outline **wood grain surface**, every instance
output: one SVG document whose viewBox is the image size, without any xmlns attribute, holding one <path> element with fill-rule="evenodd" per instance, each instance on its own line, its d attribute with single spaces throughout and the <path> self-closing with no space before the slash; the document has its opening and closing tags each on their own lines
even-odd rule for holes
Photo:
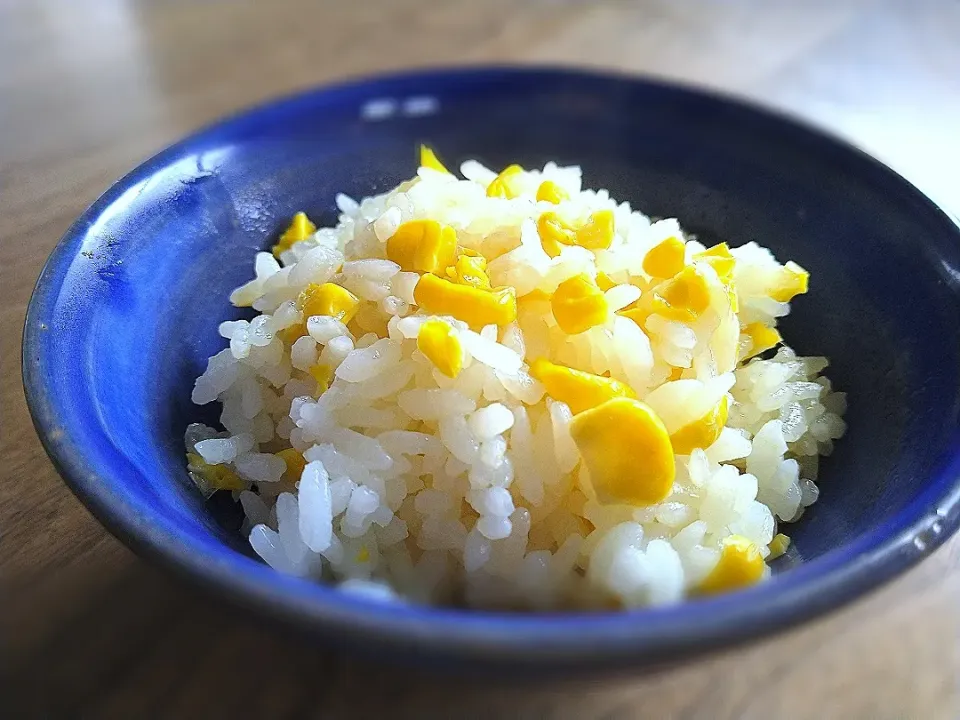
<svg viewBox="0 0 960 720">
<path fill-rule="evenodd" d="M 960 4 L 954 0 L 654 0 L 581 2 L 574 0 L 423 0 L 299 2 L 295 0 L 0 1 L 0 234 L 2 463 L 0 467 L 0 575 L 3 583 L 4 717 L 174 718 L 269 717 L 282 718 L 400 717 L 663 718 L 959 718 L 960 714 L 960 537 L 889 586 L 831 616 L 785 635 L 652 676 L 591 682 L 501 686 L 357 662 L 277 633 L 150 568 L 105 533 L 68 492 L 47 460 L 30 425 L 19 381 L 20 330 L 28 295 L 45 258 L 67 226 L 113 179 L 170 142 L 225 113 L 262 100 L 345 76 L 401 67 L 490 61 L 566 63 L 644 72 L 715 87 L 787 109 L 836 130 L 890 163 L 948 208 L 960 209 Z"/>
</svg>

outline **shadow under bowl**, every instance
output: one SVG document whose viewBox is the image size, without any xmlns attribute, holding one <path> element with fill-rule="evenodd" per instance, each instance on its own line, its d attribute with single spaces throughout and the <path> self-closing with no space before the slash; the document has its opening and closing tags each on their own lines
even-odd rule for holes
<svg viewBox="0 0 960 720">
<path fill-rule="evenodd" d="M 931 552 L 960 523 L 960 231 L 956 223 L 890 169 L 841 142 L 772 113 L 703 92 L 641 79 L 556 69 L 478 68 L 397 75 L 312 91 L 247 111 L 197 133 L 152 158 L 110 188 L 67 232 L 43 270 L 29 308 L 24 335 L 24 381 L 31 412 L 44 445 L 70 487 L 107 528 L 137 550 L 232 600 L 297 629 L 356 648 L 460 668 L 536 668 L 543 672 L 651 666 L 788 627 L 862 594 Z M 473 156 L 494 169 L 515 161 L 532 168 L 548 160 L 583 166 L 585 187 L 604 188 L 649 215 L 674 217 L 704 241 L 759 242 L 811 271 L 811 290 L 783 322 L 783 335 L 800 353 L 827 355 L 834 386 L 849 393 L 848 433 L 821 467 L 821 499 L 790 532 L 794 551 L 776 565 L 774 580 L 741 593 L 664 608 L 618 613 L 524 615 L 376 604 L 273 571 L 254 558 L 227 513 L 212 512 L 193 488 L 184 469 L 183 429 L 191 421 L 215 422 L 217 409 L 190 404 L 192 383 L 223 344 L 216 325 L 242 315 L 225 300 L 230 290 L 251 277 L 254 252 L 268 246 L 293 212 L 304 210 L 321 225 L 336 222 L 335 193 L 360 197 L 384 191 L 414 173 L 416 144 L 429 141 L 452 167 Z"/>
</svg>

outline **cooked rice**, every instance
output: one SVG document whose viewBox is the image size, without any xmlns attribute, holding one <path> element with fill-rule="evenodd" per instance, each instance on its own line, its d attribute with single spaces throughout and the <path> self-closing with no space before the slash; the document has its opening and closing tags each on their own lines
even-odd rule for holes
<svg viewBox="0 0 960 720">
<path fill-rule="evenodd" d="M 415 181 L 359 202 L 338 194 L 339 221 L 278 253 L 257 253 L 254 279 L 231 294 L 233 304 L 253 307 L 260 315 L 219 326 L 229 346 L 211 358 L 192 395 L 195 403 L 221 402 L 223 432 L 192 424 L 185 434 L 192 478 L 205 493 L 229 488 L 245 514 L 243 530 L 257 554 L 280 572 L 333 582 L 343 591 L 384 600 L 538 609 L 631 607 L 667 603 L 704 591 L 732 537 L 741 538 L 767 559 L 779 523 L 794 522 L 817 498 L 817 462 L 844 432 L 845 394 L 831 390 L 824 357 L 798 357 L 786 345 L 751 360 L 749 326 L 770 328 L 791 309 L 777 290 L 785 268 L 753 241 L 730 251 L 736 265 L 726 290 L 711 266 L 696 257 L 707 248 L 684 235 L 676 220 L 653 221 L 601 190 L 582 190 L 580 168 L 554 165 L 512 176 L 515 197 L 487 197 L 496 173 L 471 160 L 460 167 L 465 180 L 422 166 Z M 529 370 L 537 357 L 623 382 L 658 413 L 668 431 L 701 417 L 727 396 L 727 422 L 711 445 L 676 457 L 675 479 L 666 497 L 653 505 L 603 504 L 597 498 L 569 428 L 574 415 L 567 404 L 551 399 Z M 430 218 L 455 229 L 458 246 L 484 255 L 493 287 L 512 286 L 520 300 L 517 322 L 473 328 L 455 318 L 444 318 L 462 345 L 462 369 L 454 380 L 438 371 L 418 348 L 418 336 L 428 317 L 413 297 L 421 276 L 386 259 L 386 243 L 406 221 Z M 632 306 L 656 285 L 642 264 L 649 251 L 670 238 L 683 240 L 683 263 L 697 266 L 711 285 L 711 306 L 687 324 L 653 313 L 641 325 L 614 311 Z M 550 296 L 568 278 L 609 278 L 606 320 L 576 335 L 562 332 L 551 310 Z M 556 258 L 545 253 L 536 220 L 548 210 L 580 223 L 602 210 L 613 211 L 615 235 L 605 250 L 564 245 Z M 309 283 L 338 283 L 362 300 L 356 317 L 346 323 L 323 314 L 305 319 L 298 299 Z M 566 197 L 557 204 L 534 199 L 543 181 L 552 181 Z M 327 390 L 311 370 L 319 365 L 335 371 Z M 290 332 L 306 320 L 304 335 Z"/>
</svg>

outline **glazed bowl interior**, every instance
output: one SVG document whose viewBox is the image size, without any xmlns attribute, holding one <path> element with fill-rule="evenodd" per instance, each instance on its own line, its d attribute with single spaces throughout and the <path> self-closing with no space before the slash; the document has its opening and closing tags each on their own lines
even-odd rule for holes
<svg viewBox="0 0 960 720">
<path fill-rule="evenodd" d="M 646 662 L 669 658 L 782 627 L 855 596 L 928 553 L 957 522 L 960 241 L 956 225 L 897 175 L 855 150 L 779 117 L 708 94 L 633 79 L 546 70 L 480 70 L 400 76 L 313 92 L 245 113 L 192 136 L 144 164 L 107 192 L 67 234 L 42 275 L 27 319 L 24 362 L 28 396 L 41 437 L 68 483 L 109 528 L 144 552 L 233 598 L 308 631 L 398 649 L 415 642 L 439 656 L 510 662 Z M 738 595 L 669 608 L 620 614 L 526 616 L 374 605 L 308 582 L 280 576 L 256 561 L 237 531 L 239 517 L 227 501 L 203 504 L 184 471 L 183 430 L 190 421 L 216 422 L 217 408 L 192 406 L 189 394 L 208 357 L 223 348 L 217 323 L 244 315 L 225 301 L 230 290 L 251 277 L 253 253 L 270 245 L 291 214 L 303 209 L 320 224 L 334 224 L 336 192 L 358 197 L 382 192 L 413 174 L 419 142 L 429 142 L 451 167 L 472 156 L 497 169 L 513 161 L 532 168 L 551 160 L 583 167 L 585 187 L 603 188 L 651 216 L 674 217 L 706 243 L 757 241 L 810 270 L 811 288 L 781 325 L 784 337 L 801 353 L 827 355 L 834 386 L 849 393 L 848 432 L 821 468 L 821 499 L 790 532 L 795 550 L 777 565 L 774 581 Z"/>
</svg>

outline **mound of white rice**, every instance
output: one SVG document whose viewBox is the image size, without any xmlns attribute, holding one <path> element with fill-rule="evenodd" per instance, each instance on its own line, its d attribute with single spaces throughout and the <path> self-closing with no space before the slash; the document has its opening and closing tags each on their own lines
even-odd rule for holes
<svg viewBox="0 0 960 720">
<path fill-rule="evenodd" d="M 755 242 L 730 250 L 734 269 L 725 282 L 703 258 L 704 245 L 685 237 L 676 220 L 653 221 L 603 191 L 581 190 L 581 169 L 548 163 L 541 171 L 513 172 L 510 191 L 491 198 L 488 188 L 498 174 L 471 160 L 460 167 L 464 179 L 426 167 L 393 191 L 358 202 L 338 195 L 339 223 L 270 253 L 257 253 L 254 279 L 231 294 L 234 304 L 254 307 L 259 316 L 220 325 L 229 346 L 210 359 L 192 394 L 195 403 L 221 402 L 224 432 L 192 424 L 185 435 L 192 477 L 203 492 L 232 491 L 245 513 L 244 531 L 257 554 L 278 571 L 335 583 L 343 590 L 395 601 L 538 609 L 631 607 L 674 602 L 718 584 L 729 590 L 768 576 L 768 568 L 746 581 L 720 563 L 733 537 L 765 558 L 783 551 L 786 538 L 775 539 L 778 521 L 793 522 L 817 499 L 817 461 L 843 433 L 845 399 L 821 374 L 827 359 L 798 357 L 786 346 L 753 358 L 751 328 L 771 328 L 790 311 L 782 290 L 785 268 Z M 670 433 L 725 399 L 726 423 L 708 446 L 676 455 L 672 489 L 652 506 L 600 502 L 570 429 L 571 407 L 548 395 L 529 367 L 538 358 L 622 382 L 658 413 Z M 485 258 L 492 287 L 512 287 L 519 301 L 516 321 L 473 328 L 455 317 L 443 316 L 460 345 L 462 371 L 450 378 L 418 349 L 418 334 L 430 315 L 416 305 L 415 290 L 423 276 L 387 259 L 387 242 L 406 221 L 428 218 L 455 229 L 458 252 Z M 710 307 L 688 323 L 653 312 L 639 322 L 622 314 L 666 282 L 643 269 L 647 253 L 671 237 L 683 241 L 682 263 L 699 271 L 710 289 Z M 563 282 L 580 275 L 605 281 L 606 318 L 581 333 L 564 333 L 551 310 L 551 298 Z M 604 249 L 565 244 L 554 258 L 546 250 L 537 222 L 546 211 L 560 213 L 574 228 L 600 211 L 612 211 L 614 235 Z M 302 293 L 310 284 L 336 283 L 360 300 L 357 315 L 346 324 L 332 316 L 303 317 Z M 535 199 L 545 180 L 554 183 L 555 201 Z"/>
</svg>

